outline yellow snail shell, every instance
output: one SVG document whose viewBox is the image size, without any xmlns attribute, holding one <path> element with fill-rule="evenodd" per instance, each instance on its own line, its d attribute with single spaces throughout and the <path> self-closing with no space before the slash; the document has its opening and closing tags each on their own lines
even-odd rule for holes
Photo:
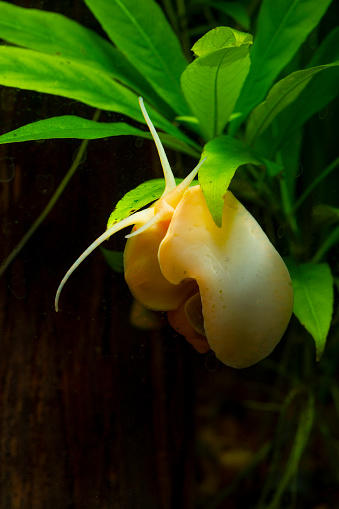
<svg viewBox="0 0 339 509">
<path fill-rule="evenodd" d="M 202 354 L 212 348 L 218 359 L 228 366 L 239 368 L 251 366 L 270 354 L 285 332 L 292 313 L 293 303 L 292 283 L 286 265 L 254 218 L 228 190 L 225 195 L 221 229 L 216 226 L 208 209 L 200 185 L 188 187 L 204 161 L 200 163 L 183 182 L 177 186 L 159 138 L 140 98 L 140 105 L 156 144 L 164 170 L 166 185 L 164 193 L 158 201 L 147 209 L 136 213 L 116 224 L 97 239 L 81 256 L 66 274 L 59 287 L 56 298 L 56 310 L 61 289 L 70 275 L 83 259 L 104 240 L 126 226 L 135 225 L 128 238 L 124 253 L 125 279 L 135 299 L 148 309 L 168 312 L 169 323 L 190 342 Z"/>
</svg>

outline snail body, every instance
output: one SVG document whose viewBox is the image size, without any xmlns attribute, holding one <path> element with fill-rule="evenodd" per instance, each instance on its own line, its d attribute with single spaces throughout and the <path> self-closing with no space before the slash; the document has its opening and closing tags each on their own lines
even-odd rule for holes
<svg viewBox="0 0 339 509">
<path fill-rule="evenodd" d="M 204 160 L 177 186 L 160 140 L 140 98 L 140 105 L 157 147 L 164 171 L 166 185 L 163 195 L 150 207 L 134 214 L 114 225 L 103 234 L 86 250 L 65 275 L 56 294 L 56 311 L 61 289 L 75 268 L 102 242 L 121 229 L 133 225 L 132 232 L 128 235 L 124 255 L 124 268 L 126 282 L 137 301 L 147 308 L 160 311 L 167 311 L 169 322 L 175 330 L 183 335 L 202 354 L 212 348 L 220 362 L 232 367 L 244 368 L 252 365 L 269 355 L 284 334 L 292 314 L 293 302 L 292 284 L 286 265 L 254 218 L 229 190 L 225 195 L 221 229 L 216 226 L 208 209 L 200 185 L 189 187 Z"/>
</svg>

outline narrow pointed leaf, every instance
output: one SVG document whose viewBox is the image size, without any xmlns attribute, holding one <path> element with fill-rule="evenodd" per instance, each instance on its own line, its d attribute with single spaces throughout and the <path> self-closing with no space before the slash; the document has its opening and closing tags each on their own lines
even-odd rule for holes
<svg viewBox="0 0 339 509">
<path fill-rule="evenodd" d="M 200 122 L 200 127 L 207 140 L 221 134 L 232 112 L 247 74 L 250 66 L 249 53 L 249 47 L 252 43 L 252 36 L 226 27 L 219 27 L 210 31 L 195 44 L 192 49 L 197 57 L 185 70 L 181 78 L 181 83 L 184 94 L 193 112 Z"/>
<path fill-rule="evenodd" d="M 250 18 L 245 7 L 241 3 L 237 2 L 229 2 L 222 0 L 212 0 L 209 4 L 214 8 L 219 10 L 234 19 L 239 25 L 246 30 L 250 30 Z"/>
<path fill-rule="evenodd" d="M 199 171 L 199 182 L 202 188 L 205 199 L 214 221 L 219 228 L 222 224 L 222 216 L 224 201 L 223 197 L 238 167 L 245 164 L 251 164 L 260 165 L 261 163 L 245 144 L 234 138 L 227 136 L 220 136 L 208 142 L 205 146 L 201 158 L 208 157 Z"/>
<path fill-rule="evenodd" d="M 124 271 L 123 258 L 123 252 L 117 251 L 109 250 L 100 246 L 100 249 L 104 256 L 106 261 L 111 269 L 115 272 L 119 273 L 123 273 Z"/>
<path fill-rule="evenodd" d="M 152 139 L 152 134 L 148 131 L 143 131 L 125 123 L 101 123 L 75 116 L 69 115 L 54 117 L 28 124 L 10 132 L 0 135 L 0 144 L 17 142 L 52 139 L 64 139 L 68 138 L 85 139 L 96 139 L 124 135 L 131 135 L 148 139 Z M 200 153 L 180 140 L 164 133 L 159 133 L 162 142 L 166 146 L 198 158 Z"/>
<path fill-rule="evenodd" d="M 248 144 L 254 144 L 256 140 L 272 122 L 277 115 L 296 99 L 316 74 L 338 64 L 334 63 L 315 67 L 308 69 L 297 71 L 291 74 L 274 85 L 270 91 L 265 101 L 263 102 L 254 109 L 249 118 L 246 130 L 246 140 Z"/>
<path fill-rule="evenodd" d="M 331 67 L 314 76 L 295 101 L 281 112 L 276 119 L 275 135 L 270 144 L 271 153 L 274 153 L 304 125 L 306 121 L 316 113 L 325 109 L 331 101 L 335 99 L 339 93 L 339 67 Z M 339 27 L 337 27 L 326 37 L 317 50 L 309 63 L 308 68 L 335 62 L 339 60 Z"/>
<path fill-rule="evenodd" d="M 65 97 L 77 100 L 94 107 L 110 111 L 115 111 L 126 115 L 143 123 L 145 122 L 139 107 L 137 95 L 116 81 L 108 74 L 98 69 L 94 69 L 81 62 L 66 59 L 57 55 L 53 56 L 25 49 L 7 46 L 0 46 L 0 66 L 2 70 L 0 74 L 0 85 L 21 88 Z M 172 135 L 190 143 L 189 139 L 159 113 L 148 105 L 148 111 L 155 125 Z"/>
<path fill-rule="evenodd" d="M 83 139 L 97 139 L 120 135 L 132 135 L 142 137 L 149 134 L 125 123 L 101 123 L 75 116 L 66 115 L 62 116 L 54 117 L 28 124 L 13 131 L 4 134 L 0 136 L 0 144 L 17 142 L 52 139 L 64 139 L 68 138 Z"/>
<path fill-rule="evenodd" d="M 314 422 L 315 414 L 315 399 L 313 393 L 307 393 L 307 401 L 301 403 L 296 432 L 293 438 L 293 444 L 288 457 L 286 465 L 282 472 L 280 468 L 279 484 L 278 484 L 273 491 L 273 496 L 268 505 L 264 505 L 268 509 L 275 509 L 280 506 L 280 502 L 285 491 L 291 483 L 293 477 L 297 474 L 300 461 L 308 443 Z M 289 399 L 292 397 L 289 394 Z"/>
<path fill-rule="evenodd" d="M 327 35 L 318 47 L 315 52 L 307 66 L 309 68 L 324 64 L 331 63 L 335 62 L 339 60 L 339 26 L 337 26 L 329 33 Z"/>
<path fill-rule="evenodd" d="M 112 111 L 117 111 L 138 119 L 142 118 L 136 95 L 129 90 L 113 80 L 107 73 L 87 67 L 85 64 L 57 56 L 52 56 L 34 51 L 8 46 L 0 46 L 0 64 L 2 71 L 0 75 L 0 85 L 22 88 L 66 97 L 81 101 L 91 106 Z"/>
<path fill-rule="evenodd" d="M 328 105 L 339 95 L 339 67 L 331 67 L 316 75 L 305 88 L 294 102 L 281 112 L 276 119 L 277 121 L 276 135 L 271 146 L 272 153 L 281 147 L 284 142 L 292 137 L 305 123 L 309 119 L 316 113 L 325 110 Z"/>
<path fill-rule="evenodd" d="M 292 279 L 294 294 L 294 306 L 293 311 L 300 322 L 313 337 L 316 345 L 316 357 L 319 362 L 325 347 L 327 336 L 329 331 L 333 310 L 333 278 L 329 267 L 326 263 L 318 264 L 311 263 L 298 265 L 291 260 L 287 260 L 287 265 Z"/>
<path fill-rule="evenodd" d="M 183 115 L 190 114 L 180 88 L 180 76 L 185 68 L 187 63 L 182 53 L 179 42 L 160 8 L 154 0 L 145 0 L 138 2 L 134 0 L 85 0 L 85 2 L 101 24 L 106 33 L 127 58 L 149 82 L 157 93 L 179 114 Z"/>
<path fill-rule="evenodd" d="M 251 53 L 251 68 L 243 87 L 235 109 L 241 116 L 233 121 L 230 127 L 230 134 L 234 134 L 247 115 L 266 95 L 273 82 L 295 54 L 308 35 L 317 25 L 325 13 L 332 0 L 274 0 L 263 0 L 261 7 L 258 22 L 258 27 Z"/>
</svg>

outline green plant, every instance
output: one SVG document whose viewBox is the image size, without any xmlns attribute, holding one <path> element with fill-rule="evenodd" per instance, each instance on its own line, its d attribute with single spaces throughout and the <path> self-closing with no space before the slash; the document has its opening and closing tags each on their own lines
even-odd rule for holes
<svg viewBox="0 0 339 509">
<path fill-rule="evenodd" d="M 315 113 L 323 111 L 337 95 L 339 82 L 338 55 L 339 30 L 336 26 L 311 53 L 302 44 L 315 30 L 332 1 L 301 0 L 294 2 L 264 0 L 260 7 L 253 45 L 252 36 L 242 31 L 222 26 L 210 28 L 193 46 L 194 60 L 188 63 L 190 29 L 182 20 L 188 18 L 184 11 L 177 17 L 169 2 L 163 2 L 166 15 L 153 0 L 143 0 L 136 3 L 129 0 L 84 0 L 112 42 L 62 15 L 31 9 L 25 9 L 0 1 L 0 36 L 5 42 L 0 48 L 0 84 L 63 96 L 103 110 L 118 112 L 140 123 L 144 122 L 136 99 L 140 94 L 147 103 L 148 111 L 164 145 L 198 159 L 207 158 L 197 175 L 207 204 L 216 225 L 220 228 L 225 194 L 229 186 L 242 199 L 258 208 L 271 241 L 284 256 L 292 278 L 295 298 L 294 314 L 315 340 L 317 361 L 321 359 L 329 335 L 334 303 L 334 278 L 327 255 L 339 241 L 339 215 L 336 203 L 326 202 L 326 192 L 319 186 L 338 167 L 339 157 L 328 163 L 324 158 L 305 188 L 297 189 L 302 143 L 296 143 L 296 137 L 302 138 L 304 126 Z M 148 132 L 123 122 L 105 123 L 68 115 L 38 121 L 0 136 L 0 144 L 55 138 L 75 138 L 86 140 L 128 134 L 150 139 Z M 298 376 L 297 389 L 294 384 L 281 412 L 282 420 L 296 392 L 302 399 L 296 436 L 287 465 L 283 488 L 295 473 L 313 423 L 315 386 L 310 383 L 305 397 L 300 387 L 302 376 Z M 125 196 L 110 217 L 108 227 L 162 195 L 164 181 L 149 181 Z M 247 29 L 251 20 L 242 3 L 210 2 L 202 5 L 226 11 L 237 20 L 239 28 Z M 76 161 L 44 212 L 23 241 L 27 240 L 54 204 L 77 167 Z M 321 205 L 309 208 L 308 197 L 316 192 Z M 336 363 L 328 361 L 324 368 L 326 375 L 335 371 Z M 2 266 L 2 273 L 21 247 L 22 242 Z M 302 218 L 308 215 L 308 238 L 304 234 Z M 305 345 L 304 369 L 307 374 L 309 350 Z M 338 387 L 335 382 L 331 393 L 336 404 Z M 278 505 L 281 495 L 280 491 L 268 506 Z M 330 348 L 337 352 L 334 342 Z"/>
</svg>

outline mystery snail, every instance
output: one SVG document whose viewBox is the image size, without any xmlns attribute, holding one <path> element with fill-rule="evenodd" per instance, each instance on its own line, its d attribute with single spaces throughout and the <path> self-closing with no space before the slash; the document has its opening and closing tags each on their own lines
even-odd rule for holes
<svg viewBox="0 0 339 509">
<path fill-rule="evenodd" d="M 200 352 L 214 351 L 217 358 L 227 366 L 243 368 L 253 365 L 270 354 L 285 332 L 292 313 L 293 303 L 292 283 L 286 265 L 257 222 L 229 190 L 225 195 L 221 229 L 216 226 L 207 207 L 200 185 L 189 187 L 204 160 L 177 186 L 162 145 L 140 97 L 140 106 L 156 144 L 164 172 L 166 185 L 162 196 L 149 208 L 135 213 L 115 224 L 99 237 L 77 260 L 68 271 L 61 282 L 56 295 L 55 306 L 57 311 L 60 293 L 69 276 L 93 250 L 112 235 L 124 228 L 133 225 L 132 232 L 128 235 L 124 255 L 125 279 L 135 299 L 147 308 L 160 311 L 167 311 L 169 321 L 173 328 L 182 335 Z"/>
</svg>

